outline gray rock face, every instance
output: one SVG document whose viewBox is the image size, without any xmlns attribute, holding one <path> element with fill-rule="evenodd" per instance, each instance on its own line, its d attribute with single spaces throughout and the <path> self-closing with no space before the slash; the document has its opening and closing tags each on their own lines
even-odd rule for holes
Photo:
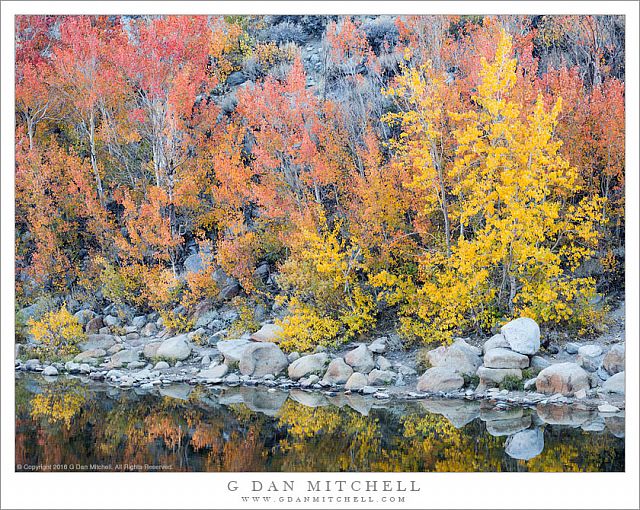
<svg viewBox="0 0 640 510">
<path fill-rule="evenodd" d="M 109 327 L 118 326 L 122 323 L 118 317 L 112 315 L 108 315 L 103 318 L 103 323 Z"/>
<path fill-rule="evenodd" d="M 329 364 L 325 373 L 323 380 L 333 384 L 343 384 L 347 382 L 353 373 L 353 369 L 348 365 L 345 362 L 343 358 L 334 358 Z"/>
<path fill-rule="evenodd" d="M 440 391 L 453 391 L 462 388 L 464 384 L 464 378 L 455 370 L 447 366 L 429 368 L 419 379 L 417 385 L 417 391 L 437 392 Z"/>
<path fill-rule="evenodd" d="M 483 352 L 485 353 L 492 349 L 499 348 L 508 348 L 509 344 L 506 339 L 502 334 L 496 334 L 486 341 L 483 347 Z"/>
<path fill-rule="evenodd" d="M 368 384 L 368 380 L 366 375 L 362 373 L 358 372 L 354 372 L 347 381 L 345 385 L 345 389 L 354 391 L 359 390 L 363 388 Z"/>
<path fill-rule="evenodd" d="M 606 381 L 602 384 L 602 388 L 606 391 L 612 393 L 620 394 L 625 395 L 625 372 L 623 371 L 613 375 Z"/>
<path fill-rule="evenodd" d="M 459 340 L 448 347 L 441 346 L 427 353 L 427 358 L 433 367 L 446 367 L 455 371 L 461 374 L 474 374 L 478 368 L 482 365 L 482 360 L 475 350 L 470 349 L 471 346 L 467 345 L 463 340 Z"/>
<path fill-rule="evenodd" d="M 540 330 L 538 325 L 533 319 L 527 318 L 519 318 L 509 322 L 501 328 L 501 332 L 507 341 L 512 350 L 522 354 L 531 355 L 536 354 L 540 348 Z"/>
<path fill-rule="evenodd" d="M 248 346 L 254 344 L 250 340 L 235 339 L 233 340 L 225 340 L 221 341 L 216 344 L 218 350 L 224 357 L 227 364 L 239 363 L 243 352 Z"/>
<path fill-rule="evenodd" d="M 147 321 L 147 320 L 146 316 L 142 315 L 143 316 L 137 316 L 133 318 L 132 322 L 132 326 L 133 326 L 137 329 L 141 329 L 146 325 Z"/>
<path fill-rule="evenodd" d="M 183 265 L 186 272 L 191 273 L 199 273 L 203 271 L 204 267 L 201 255 L 198 253 L 190 255 L 186 258 Z"/>
<path fill-rule="evenodd" d="M 272 374 L 276 375 L 287 368 L 288 362 L 286 356 L 275 343 L 253 343 L 244 349 L 239 364 L 240 372 L 245 375 L 261 377 L 267 374 Z"/>
<path fill-rule="evenodd" d="M 387 348 L 387 337 L 381 337 L 374 340 L 368 347 L 371 352 L 380 354 L 386 352 Z"/>
<path fill-rule="evenodd" d="M 122 350 L 111 356 L 110 365 L 113 368 L 117 368 L 121 367 L 125 364 L 132 363 L 138 361 L 140 353 L 140 351 L 136 350 L 128 349 L 130 350 Z"/>
<path fill-rule="evenodd" d="M 368 375 L 368 384 L 372 386 L 376 386 L 385 385 L 391 384 L 395 378 L 395 373 L 387 370 L 383 370 L 373 369 Z"/>
<path fill-rule="evenodd" d="M 580 346 L 578 344 L 571 342 L 570 342 L 565 345 L 565 349 L 568 354 L 577 354 Z"/>
<path fill-rule="evenodd" d="M 79 354 L 75 356 L 73 361 L 77 363 L 83 363 L 87 360 L 91 358 L 100 358 L 106 356 L 107 352 L 103 349 L 90 349 Z"/>
<path fill-rule="evenodd" d="M 275 324 L 265 324 L 256 332 L 252 334 L 250 338 L 255 341 L 262 342 L 277 342 L 281 339 L 284 332 L 283 328 Z"/>
<path fill-rule="evenodd" d="M 544 358 L 540 356 L 533 356 L 530 361 L 530 367 L 538 370 L 542 370 L 546 368 L 552 364 L 549 361 Z"/>
<path fill-rule="evenodd" d="M 490 368 L 527 368 L 529 365 L 529 358 L 525 355 L 513 351 L 505 348 L 495 348 L 486 352 L 484 359 L 484 366 Z"/>
<path fill-rule="evenodd" d="M 221 364 L 214 367 L 202 370 L 199 372 L 198 376 L 202 378 L 209 379 L 221 378 L 227 375 L 229 369 L 226 364 Z"/>
<path fill-rule="evenodd" d="M 562 393 L 564 395 L 571 395 L 582 389 L 589 390 L 589 380 L 588 375 L 585 370 L 575 363 L 568 363 L 554 364 L 541 371 L 536 378 L 536 388 L 538 392 L 548 394 Z"/>
<path fill-rule="evenodd" d="M 376 366 L 381 370 L 390 370 L 392 366 L 391 362 L 383 356 L 378 356 L 376 360 Z"/>
<path fill-rule="evenodd" d="M 602 348 L 598 345 L 592 344 L 579 347 L 578 351 L 578 355 L 589 357 L 596 357 L 602 355 Z"/>
<path fill-rule="evenodd" d="M 488 368 L 483 366 L 483 367 L 478 368 L 477 373 L 481 385 L 491 386 L 498 385 L 507 377 L 514 377 L 522 380 L 522 371 L 517 368 Z"/>
<path fill-rule="evenodd" d="M 514 459 L 529 460 L 539 455 L 544 450 L 544 439 L 543 430 L 539 428 L 535 428 L 518 432 L 508 438 L 505 444 L 505 453 Z"/>
<path fill-rule="evenodd" d="M 325 351 L 311 355 L 303 356 L 293 362 L 288 368 L 288 374 L 291 379 L 297 380 L 310 374 L 322 375 L 323 372 L 328 361 L 328 357 Z"/>
<path fill-rule="evenodd" d="M 365 374 L 370 372 L 375 366 L 373 355 L 364 344 L 362 344 L 346 354 L 344 358 L 345 362 L 353 368 L 357 372 Z"/>
<path fill-rule="evenodd" d="M 156 352 L 156 356 L 172 360 L 179 360 L 181 361 L 187 359 L 191 353 L 191 347 L 187 339 L 187 335 L 182 334 L 165 340 L 161 343 Z"/>
<path fill-rule="evenodd" d="M 79 344 L 80 349 L 84 351 L 88 350 L 97 349 L 102 349 L 107 350 L 112 347 L 115 343 L 115 337 L 111 335 L 107 334 L 89 334 L 86 341 Z"/>
<path fill-rule="evenodd" d="M 625 367 L 625 344 L 617 344 L 613 346 L 605 356 L 603 360 L 603 367 L 609 374 L 613 375 L 620 372 L 624 371 Z"/>
<path fill-rule="evenodd" d="M 58 371 L 55 367 L 51 366 L 46 366 L 48 367 L 45 367 L 42 373 L 43 375 L 48 376 L 56 376 L 58 375 Z"/>
<path fill-rule="evenodd" d="M 143 349 L 143 354 L 147 359 L 151 359 L 157 357 L 157 352 L 162 342 L 153 342 L 145 345 Z"/>
</svg>

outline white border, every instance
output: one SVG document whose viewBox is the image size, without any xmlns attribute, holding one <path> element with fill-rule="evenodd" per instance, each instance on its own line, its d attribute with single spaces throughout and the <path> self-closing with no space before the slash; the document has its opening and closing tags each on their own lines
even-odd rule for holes
<svg viewBox="0 0 640 510">
<path fill-rule="evenodd" d="M 72 2 L 2 2 L 2 102 L 1 217 L 2 361 L 2 449 L 1 468 L 2 508 L 219 508 L 251 508 L 225 489 L 227 481 L 274 480 L 344 479 L 417 480 L 422 491 L 398 508 L 638 508 L 638 344 L 640 338 L 638 324 L 638 220 L 639 216 L 638 145 L 638 53 L 639 43 L 638 4 L 634 2 L 405 2 L 328 2 Z M 627 342 L 626 473 L 576 474 L 387 474 L 277 473 L 255 474 L 168 473 L 104 474 L 30 474 L 14 472 L 14 381 L 13 377 L 14 207 L 13 185 L 14 95 L 13 80 L 14 14 L 274 14 L 463 14 L 626 14 L 626 96 L 627 130 L 626 157 L 627 231 L 626 318 Z M 261 504 L 261 508 L 299 508 L 300 503 Z M 346 507 L 373 508 L 379 505 L 348 503 Z M 315 508 L 342 508 L 340 504 L 322 503 Z"/>
</svg>

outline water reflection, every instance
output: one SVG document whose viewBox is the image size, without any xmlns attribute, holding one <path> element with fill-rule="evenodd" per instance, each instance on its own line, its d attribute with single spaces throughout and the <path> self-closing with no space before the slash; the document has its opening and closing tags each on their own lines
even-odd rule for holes
<svg viewBox="0 0 640 510">
<path fill-rule="evenodd" d="M 520 408 L 497 409 L 472 401 L 422 401 L 383 406 L 371 398 L 358 395 L 329 396 L 297 390 L 287 392 L 245 387 L 205 390 L 185 385 L 167 387 L 152 395 L 138 390 L 121 390 L 104 386 L 87 386 L 74 378 L 49 381 L 31 376 L 16 380 L 16 465 L 54 464 L 111 465 L 115 469 L 142 469 L 146 466 L 166 466 L 175 471 L 475 471 L 624 471 L 624 416 L 602 418 L 592 411 L 545 405 L 533 410 Z"/>
</svg>

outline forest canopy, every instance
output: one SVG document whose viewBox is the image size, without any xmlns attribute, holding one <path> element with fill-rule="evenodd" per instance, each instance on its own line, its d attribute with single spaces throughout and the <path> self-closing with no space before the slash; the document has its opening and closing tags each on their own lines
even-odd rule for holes
<svg viewBox="0 0 640 510">
<path fill-rule="evenodd" d="M 111 303 L 162 313 L 165 323 L 184 328 L 202 300 L 234 299 L 242 311 L 260 304 L 278 311 L 286 348 L 302 350 L 349 340 L 387 324 L 396 324 L 406 341 L 447 342 L 455 335 L 486 331 L 518 315 L 584 332 L 596 331 L 603 319 L 603 299 L 624 290 L 625 69 L 623 16 L 223 16 L 16 16 L 16 298 L 19 307 L 53 296 L 96 305 Z M 237 291 L 222 292 L 232 281 Z M 197 271 L 189 262 L 197 252 Z"/>
</svg>

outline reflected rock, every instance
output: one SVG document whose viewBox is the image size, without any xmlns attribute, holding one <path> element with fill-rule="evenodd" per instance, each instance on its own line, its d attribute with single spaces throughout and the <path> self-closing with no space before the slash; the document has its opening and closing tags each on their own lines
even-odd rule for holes
<svg viewBox="0 0 640 510">
<path fill-rule="evenodd" d="M 258 412 L 273 417 L 277 416 L 288 397 L 288 393 L 283 391 L 270 392 L 262 388 L 248 387 L 241 387 L 240 391 L 245 405 L 253 411 Z"/>
<path fill-rule="evenodd" d="M 362 395 L 353 393 L 347 396 L 347 405 L 358 413 L 367 417 L 374 403 L 371 397 L 366 397 Z"/>
<path fill-rule="evenodd" d="M 507 438 L 505 445 L 505 453 L 514 459 L 529 460 L 539 455 L 544 450 L 544 436 L 542 428 L 535 428 L 521 431 Z"/>
<path fill-rule="evenodd" d="M 508 436 L 529 428 L 532 422 L 530 415 L 528 415 L 507 419 L 486 421 L 486 431 L 493 436 Z"/>
<path fill-rule="evenodd" d="M 588 421 L 581 426 L 582 430 L 589 432 L 602 432 L 605 428 L 605 422 L 603 418 L 597 415 L 593 420 Z"/>
<path fill-rule="evenodd" d="M 625 418 L 620 416 L 612 416 L 610 417 L 604 418 L 604 420 L 606 427 L 610 432 L 613 435 L 618 438 L 625 438 Z"/>
<path fill-rule="evenodd" d="M 177 383 L 179 384 L 174 384 L 160 388 L 160 395 L 181 400 L 187 400 L 192 390 L 192 387 L 185 383 Z"/>
<path fill-rule="evenodd" d="M 484 408 L 481 406 L 479 418 L 483 421 L 506 420 L 521 418 L 523 415 L 523 407 L 516 407 L 505 409 L 488 408 Z"/>
<path fill-rule="evenodd" d="M 307 407 L 315 408 L 316 407 L 321 407 L 329 405 L 327 398 L 323 394 L 315 392 L 308 392 L 297 389 L 292 389 L 289 394 L 290 398 L 295 401 Z"/>
<path fill-rule="evenodd" d="M 562 406 L 550 404 L 538 404 L 536 408 L 539 418 L 547 424 L 556 425 L 563 425 L 575 427 L 578 427 L 590 420 L 594 415 L 593 411 L 580 409 L 570 406 Z"/>
<path fill-rule="evenodd" d="M 446 418 L 458 429 L 464 426 L 480 416 L 480 403 L 475 401 L 457 400 L 426 400 L 420 403 L 429 412 L 442 415 Z"/>
</svg>

